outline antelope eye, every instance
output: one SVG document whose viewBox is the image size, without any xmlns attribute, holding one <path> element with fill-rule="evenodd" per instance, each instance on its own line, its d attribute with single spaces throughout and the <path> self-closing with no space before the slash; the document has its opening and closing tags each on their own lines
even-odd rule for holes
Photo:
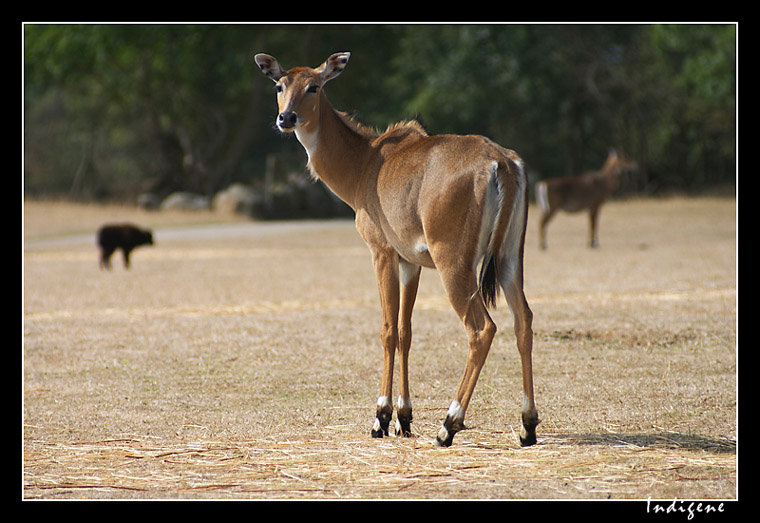
<svg viewBox="0 0 760 523">
<path fill-rule="evenodd" d="M 278 94 L 283 92 L 284 88 L 285 87 L 281 86 L 283 85 L 278 83 L 278 84 L 275 85 L 275 89 Z"/>
<path fill-rule="evenodd" d="M 306 91 L 308 93 L 314 93 L 318 92 L 319 86 L 316 84 L 311 84 L 307 86 Z"/>
</svg>

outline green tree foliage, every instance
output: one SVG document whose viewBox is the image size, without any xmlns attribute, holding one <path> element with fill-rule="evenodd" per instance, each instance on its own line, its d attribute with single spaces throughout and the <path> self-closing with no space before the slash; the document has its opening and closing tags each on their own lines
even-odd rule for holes
<svg viewBox="0 0 760 523">
<path fill-rule="evenodd" d="M 528 164 L 533 178 L 567 175 L 599 166 L 610 147 L 619 147 L 642 164 L 640 173 L 629 181 L 628 190 L 693 189 L 735 182 L 736 70 L 736 27 L 732 25 L 223 25 L 68 25 L 24 25 L 24 179 L 26 193 L 70 193 L 104 197 L 133 197 L 136 192 L 185 190 L 211 194 L 235 181 L 254 182 L 263 177 L 266 154 L 283 151 L 303 155 L 295 140 L 282 138 L 272 129 L 276 110 L 271 83 L 260 75 L 251 58 L 257 52 L 271 52 L 287 67 L 319 64 L 333 51 L 352 51 L 349 73 L 330 86 L 329 95 L 335 106 L 379 128 L 403 118 L 420 117 L 430 132 L 480 133 L 518 151 Z"/>
</svg>

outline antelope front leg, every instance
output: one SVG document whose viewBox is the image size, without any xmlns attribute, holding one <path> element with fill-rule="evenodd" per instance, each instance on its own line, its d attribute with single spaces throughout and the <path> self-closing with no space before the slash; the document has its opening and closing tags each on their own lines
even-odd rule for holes
<svg viewBox="0 0 760 523">
<path fill-rule="evenodd" d="M 373 264 L 376 275 L 381 302 L 383 320 L 381 331 L 381 339 L 384 351 L 384 360 L 380 393 L 376 409 L 376 417 L 371 432 L 372 437 L 380 438 L 389 435 L 389 426 L 393 410 L 393 406 L 391 402 L 394 364 L 394 359 L 399 340 L 398 331 L 399 296 L 398 257 L 395 252 L 389 249 L 373 249 Z"/>
<path fill-rule="evenodd" d="M 400 259 L 401 298 L 400 303 L 399 334 L 399 343 L 398 347 L 400 376 L 399 380 L 400 390 L 397 406 L 396 435 L 411 436 L 412 408 L 408 375 L 408 360 L 412 336 L 411 318 L 419 283 L 421 267 Z"/>
<path fill-rule="evenodd" d="M 589 229 L 589 248 L 599 248 L 598 229 L 598 221 L 600 206 L 593 206 L 589 211 L 590 228 Z"/>
</svg>

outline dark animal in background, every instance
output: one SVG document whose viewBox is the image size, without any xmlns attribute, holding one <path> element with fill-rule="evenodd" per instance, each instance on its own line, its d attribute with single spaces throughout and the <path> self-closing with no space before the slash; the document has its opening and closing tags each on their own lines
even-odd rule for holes
<svg viewBox="0 0 760 523">
<path fill-rule="evenodd" d="M 97 237 L 97 242 L 101 251 L 100 264 L 101 269 L 111 269 L 110 260 L 111 255 L 118 249 L 122 250 L 124 261 L 124 266 L 128 269 L 130 265 L 129 257 L 132 250 L 138 246 L 143 245 L 153 245 L 153 239 L 151 230 L 139 228 L 131 224 L 108 224 L 103 226 L 98 230 Z"/>
</svg>

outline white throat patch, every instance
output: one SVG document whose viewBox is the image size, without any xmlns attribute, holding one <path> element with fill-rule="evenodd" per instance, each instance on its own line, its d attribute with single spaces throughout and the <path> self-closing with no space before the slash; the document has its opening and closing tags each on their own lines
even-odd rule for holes
<svg viewBox="0 0 760 523">
<path fill-rule="evenodd" d="M 307 154 L 310 160 L 316 152 L 318 140 L 318 130 L 313 132 L 309 132 L 302 129 L 298 127 L 295 132 L 297 138 L 306 151 Z"/>
</svg>

